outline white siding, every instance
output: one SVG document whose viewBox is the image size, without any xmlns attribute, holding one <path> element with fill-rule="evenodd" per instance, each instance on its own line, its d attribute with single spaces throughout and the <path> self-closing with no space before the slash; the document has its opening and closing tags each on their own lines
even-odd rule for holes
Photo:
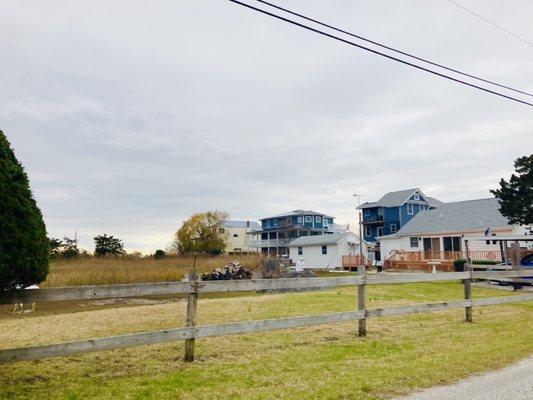
<svg viewBox="0 0 533 400">
<path fill-rule="evenodd" d="M 292 261 L 296 263 L 301 258 L 303 258 L 305 268 L 330 269 L 342 268 L 342 255 L 358 254 L 359 246 L 354 244 L 347 243 L 346 240 L 342 240 L 337 244 L 327 244 L 327 254 L 322 254 L 322 244 L 302 246 L 303 254 L 298 256 L 298 247 L 294 246 L 290 246 L 289 251 L 289 256 Z"/>
</svg>

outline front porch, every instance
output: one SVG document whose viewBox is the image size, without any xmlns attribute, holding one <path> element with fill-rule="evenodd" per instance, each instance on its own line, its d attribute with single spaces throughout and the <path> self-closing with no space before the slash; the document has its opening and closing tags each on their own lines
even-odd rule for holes
<svg viewBox="0 0 533 400">
<path fill-rule="evenodd" d="M 415 270 L 432 271 L 432 264 L 435 264 L 437 270 L 445 272 L 453 271 L 453 261 L 457 259 L 466 259 L 466 252 L 462 251 L 452 252 L 454 251 L 395 251 L 385 262 L 385 268 L 390 269 Z M 485 250 L 483 251 L 469 251 L 470 256 L 473 261 L 485 261 L 494 262 L 503 260 L 500 250 Z"/>
</svg>

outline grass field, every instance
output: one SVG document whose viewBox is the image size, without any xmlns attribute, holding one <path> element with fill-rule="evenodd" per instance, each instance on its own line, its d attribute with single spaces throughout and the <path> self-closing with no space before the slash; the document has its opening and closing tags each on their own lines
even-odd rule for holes
<svg viewBox="0 0 533 400">
<path fill-rule="evenodd" d="M 48 287 L 113 284 L 170 281 L 181 280 L 193 266 L 194 261 L 193 257 L 167 257 L 163 259 L 126 257 L 112 258 L 81 257 L 73 260 L 55 260 L 51 263 L 48 278 L 39 286 Z M 251 269 L 255 269 L 260 263 L 260 255 L 244 255 L 209 257 L 197 257 L 197 268 L 200 273 L 209 272 L 216 268 L 221 267 L 232 261 L 237 261 Z"/>
<path fill-rule="evenodd" d="M 373 319 L 367 321 L 368 337 L 356 337 L 357 322 L 197 340 L 197 361 L 189 365 L 181 361 L 183 342 L 139 347 L 30 362 L 0 365 L 0 398 L 129 399 L 386 399 L 420 388 L 453 381 L 471 374 L 504 366 L 533 352 L 533 307 L 531 303 L 474 308 L 474 324 L 463 323 L 464 309 L 407 316 Z M 0 348 L 48 343 L 184 326 L 186 301 L 167 301 L 161 303 L 47 315 L 19 316 L 0 320 Z M 277 295 L 269 294 L 199 300 L 198 324 L 216 323 L 351 310 L 356 304 L 355 287 L 334 290 Z M 367 290 L 369 308 L 462 298 L 462 286 L 457 282 L 369 286 Z M 493 289 L 474 287 L 473 297 L 486 297 L 511 294 Z"/>
</svg>

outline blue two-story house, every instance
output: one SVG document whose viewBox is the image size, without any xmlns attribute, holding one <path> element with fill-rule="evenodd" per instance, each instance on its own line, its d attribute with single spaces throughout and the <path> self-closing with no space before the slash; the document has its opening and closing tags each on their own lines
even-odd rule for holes
<svg viewBox="0 0 533 400">
<path fill-rule="evenodd" d="M 380 260 L 379 243 L 375 238 L 395 233 L 415 215 L 419 212 L 424 210 L 436 208 L 442 203 L 435 199 L 427 196 L 418 188 L 400 191 L 390 192 L 384 195 L 377 202 L 366 202 L 358 207 L 362 212 L 363 237 L 365 241 L 374 245 L 375 259 Z"/>
<path fill-rule="evenodd" d="M 260 219 L 261 223 L 261 229 L 250 232 L 253 239 L 249 242 L 251 246 L 261 249 L 262 254 L 270 254 L 289 255 L 289 242 L 299 237 L 303 236 L 318 235 L 335 232 L 338 228 L 334 223 L 334 217 L 319 212 L 302 210 L 296 210 Z"/>
</svg>

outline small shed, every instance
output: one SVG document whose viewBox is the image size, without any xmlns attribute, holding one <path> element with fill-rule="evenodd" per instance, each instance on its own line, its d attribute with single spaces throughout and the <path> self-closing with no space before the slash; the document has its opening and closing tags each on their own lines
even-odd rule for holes
<svg viewBox="0 0 533 400">
<path fill-rule="evenodd" d="M 320 235 L 304 236 L 297 238 L 290 242 L 289 247 L 289 257 L 295 263 L 300 263 L 303 258 L 303 268 L 330 269 L 343 269 L 342 256 L 359 254 L 359 239 L 355 234 L 348 232 L 342 233 L 324 234 Z M 366 252 L 366 246 L 363 246 L 363 251 Z"/>
</svg>

